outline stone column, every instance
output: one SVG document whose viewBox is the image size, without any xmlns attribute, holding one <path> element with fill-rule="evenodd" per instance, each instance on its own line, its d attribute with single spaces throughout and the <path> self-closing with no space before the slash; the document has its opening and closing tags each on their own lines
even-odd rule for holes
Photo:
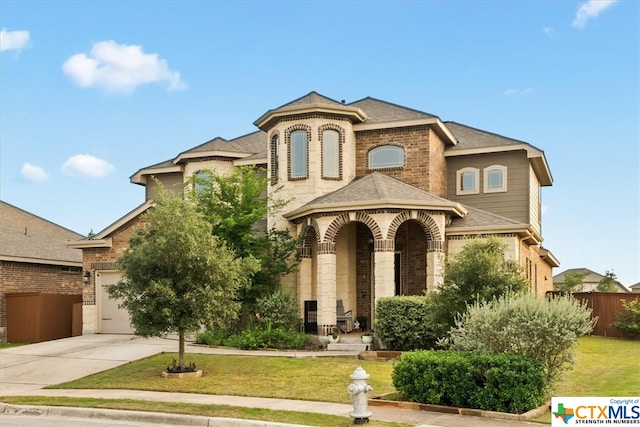
<svg viewBox="0 0 640 427">
<path fill-rule="evenodd" d="M 318 335 L 327 335 L 331 333 L 336 324 L 336 262 L 335 243 L 329 242 L 323 242 L 318 245 L 317 264 L 317 290 L 318 312 Z"/>
<path fill-rule="evenodd" d="M 301 252 L 301 258 L 299 266 L 299 273 L 298 271 L 299 282 L 298 295 L 300 311 L 300 316 L 304 319 L 304 301 L 311 300 L 312 298 L 312 260 L 310 250 Z"/>
<path fill-rule="evenodd" d="M 426 255 L 427 273 L 427 290 L 432 291 L 438 288 L 443 282 L 444 265 L 445 261 L 445 255 L 443 250 L 441 241 L 428 241 L 428 250 Z"/>
<path fill-rule="evenodd" d="M 395 241 L 390 239 L 388 240 L 376 240 L 374 244 L 374 306 L 372 312 L 372 317 L 371 328 L 374 324 L 375 310 L 375 305 L 380 298 L 395 296 Z"/>
</svg>

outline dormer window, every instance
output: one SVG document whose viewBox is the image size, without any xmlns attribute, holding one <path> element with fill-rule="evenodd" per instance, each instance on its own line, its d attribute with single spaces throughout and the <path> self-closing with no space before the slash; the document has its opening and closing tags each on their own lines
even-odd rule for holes
<svg viewBox="0 0 640 427">
<path fill-rule="evenodd" d="M 505 166 L 497 165 L 493 165 L 484 169 L 484 193 L 501 192 L 507 192 L 507 169 Z"/>
<path fill-rule="evenodd" d="M 308 167 L 307 163 L 308 155 L 308 133 L 304 130 L 297 130 L 292 132 L 290 136 L 290 179 L 305 179 L 308 175 Z"/>
<path fill-rule="evenodd" d="M 368 156 L 368 168 L 371 170 L 376 169 L 399 168 L 404 167 L 405 159 L 405 151 L 403 147 L 396 145 L 382 145 L 370 150 Z"/>
<path fill-rule="evenodd" d="M 456 176 L 456 195 L 475 194 L 479 194 L 479 169 L 469 167 L 458 170 Z"/>
</svg>

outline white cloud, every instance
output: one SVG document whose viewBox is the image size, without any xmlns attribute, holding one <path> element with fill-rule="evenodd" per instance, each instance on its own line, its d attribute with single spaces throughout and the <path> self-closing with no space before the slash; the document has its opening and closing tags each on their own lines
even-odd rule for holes
<svg viewBox="0 0 640 427">
<path fill-rule="evenodd" d="M 33 165 L 29 162 L 25 162 L 22 167 L 21 172 L 22 177 L 29 181 L 34 182 L 42 182 L 48 179 L 48 175 L 44 169 L 38 166 Z"/>
<path fill-rule="evenodd" d="M 130 93 L 137 87 L 141 85 L 158 82 L 167 82 L 169 90 L 187 89 L 187 84 L 181 80 L 179 72 L 169 69 L 167 62 L 159 58 L 157 54 L 144 53 L 141 46 L 119 44 L 112 40 L 99 42 L 94 44 L 89 54 L 79 53 L 71 56 L 63 65 L 63 71 L 77 84 L 82 87 L 98 87 L 114 92 Z"/>
<path fill-rule="evenodd" d="M 533 92 L 533 88 L 529 87 L 531 88 L 520 89 L 514 88 L 505 90 L 503 94 L 506 96 L 519 95 L 526 95 L 532 92 Z"/>
<path fill-rule="evenodd" d="M 28 46 L 30 36 L 28 31 L 8 31 L 5 29 L 0 30 L 0 51 L 13 50 L 20 50 Z"/>
<path fill-rule="evenodd" d="M 549 36 L 553 35 L 554 31 L 553 27 L 546 27 L 544 28 L 543 29 L 543 33 L 548 36 Z"/>
<path fill-rule="evenodd" d="M 609 7 L 618 0 L 590 0 L 585 3 L 581 4 L 575 17 L 572 23 L 572 27 L 580 29 L 584 28 L 586 24 L 589 19 L 598 17 L 600 13 Z"/>
<path fill-rule="evenodd" d="M 70 175 L 85 175 L 94 178 L 103 178 L 114 169 L 113 165 L 102 159 L 86 154 L 80 154 L 71 157 L 63 164 L 62 171 Z"/>
</svg>

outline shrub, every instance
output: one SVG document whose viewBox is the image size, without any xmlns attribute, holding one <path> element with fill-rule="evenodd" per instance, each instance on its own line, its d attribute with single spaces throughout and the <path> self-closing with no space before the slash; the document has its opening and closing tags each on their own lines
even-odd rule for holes
<svg viewBox="0 0 640 427">
<path fill-rule="evenodd" d="M 254 350 L 262 348 L 291 349 L 296 349 L 303 348 L 307 342 L 307 336 L 303 333 L 287 330 L 281 327 L 273 328 L 268 321 L 264 327 L 250 328 L 243 331 L 239 334 L 230 337 L 225 340 L 225 345 L 236 347 L 241 349 Z"/>
<path fill-rule="evenodd" d="M 637 339 L 640 338 L 640 300 L 637 299 L 629 301 L 623 299 L 622 302 L 623 310 L 616 313 L 616 318 L 613 325 L 627 334 L 627 335 Z"/>
<path fill-rule="evenodd" d="M 521 413 L 539 406 L 544 402 L 547 390 L 547 383 L 541 368 L 540 362 L 517 355 L 501 354 L 482 354 L 448 351 L 416 351 L 403 354 L 394 368 L 392 375 L 393 384 L 408 400 L 416 402 L 515 413 Z"/>
<path fill-rule="evenodd" d="M 453 350 L 471 351 L 491 353 L 512 353 L 536 359 L 541 362 L 549 384 L 557 379 L 557 375 L 567 362 L 572 362 L 573 346 L 579 337 L 588 333 L 593 329 L 596 319 L 591 319 L 591 310 L 572 297 L 559 297 L 549 300 L 543 297 L 529 294 L 505 295 L 486 303 L 477 303 L 468 307 L 467 312 L 457 318 L 455 328 L 451 330 L 449 338 L 442 340 L 440 344 Z"/>
<path fill-rule="evenodd" d="M 285 290 L 278 288 L 272 293 L 264 297 L 259 298 L 256 303 L 257 317 L 262 324 L 270 321 L 273 328 L 283 328 L 287 330 L 294 331 L 300 330 L 301 322 L 298 305 L 295 299 Z"/>
<path fill-rule="evenodd" d="M 205 330 L 207 331 L 200 332 L 196 334 L 196 344 L 203 344 L 211 346 L 219 346 L 224 345 L 224 341 L 228 334 L 224 332 L 215 331 L 209 330 Z"/>
<path fill-rule="evenodd" d="M 388 349 L 404 351 L 408 350 L 433 348 L 438 337 L 434 333 L 431 319 L 433 294 L 428 294 L 424 296 L 403 296 L 383 298 L 378 301 L 376 309 L 375 330 L 377 335 Z"/>
</svg>

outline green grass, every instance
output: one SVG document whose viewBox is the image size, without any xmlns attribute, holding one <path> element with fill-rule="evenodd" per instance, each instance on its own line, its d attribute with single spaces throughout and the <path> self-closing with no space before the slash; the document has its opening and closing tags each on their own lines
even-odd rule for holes
<svg viewBox="0 0 640 427">
<path fill-rule="evenodd" d="M 12 343 L 0 342 L 0 350 L 8 348 L 16 347 L 21 346 L 26 344 L 23 343 Z"/>
<path fill-rule="evenodd" d="M 223 405 L 208 405 L 165 402 L 159 402 L 125 399 L 70 398 L 27 396 L 9 396 L 1 399 L 6 403 L 20 405 L 69 406 L 108 409 L 134 410 L 141 411 L 205 416 L 210 417 L 236 418 L 315 426 L 324 426 L 347 427 L 353 425 L 353 421 L 350 417 L 278 410 L 270 410 L 258 408 L 246 408 Z M 373 427 L 408 427 L 408 424 L 378 421 L 371 420 L 367 425 Z"/>
<path fill-rule="evenodd" d="M 195 380 L 168 380 L 161 377 L 161 373 L 176 355 L 172 354 L 161 354 L 71 382 L 53 386 L 49 388 L 128 389 L 283 398 L 344 403 L 351 403 L 346 387 L 351 381 L 349 376 L 359 364 L 371 375 L 370 383 L 374 389 L 372 397 L 394 392 L 391 377 L 393 362 L 365 361 L 348 358 L 309 358 L 299 359 L 272 357 L 187 354 L 186 361 L 194 363 L 205 372 L 203 377 Z M 598 337 L 582 337 L 576 347 L 576 354 L 574 367 L 565 373 L 553 392 L 553 396 L 630 396 L 637 395 L 640 378 L 640 365 L 637 358 L 640 353 L 640 341 Z M 172 404 L 121 400 L 54 398 L 34 398 L 26 402 L 23 397 L 1 397 L 2 402 L 18 404 L 22 402 L 31 404 L 106 407 L 157 411 L 161 409 L 167 412 L 182 412 L 180 404 Z M 233 411 L 232 417 L 258 419 L 314 425 L 341 425 L 338 420 L 320 419 L 318 414 L 295 415 L 310 418 L 306 420 L 285 421 L 277 411 L 222 407 L 214 407 L 210 405 L 189 405 L 189 413 L 208 415 L 207 411 L 215 411 L 216 416 L 223 416 L 216 411 Z M 548 413 L 534 420 L 549 424 L 552 416 Z M 385 426 L 394 424 L 373 424 Z M 112 405 L 129 405 L 124 407 Z"/>
<path fill-rule="evenodd" d="M 349 376 L 359 364 L 372 376 L 369 384 L 373 387 L 375 396 L 395 391 L 391 381 L 393 362 L 357 360 L 353 358 L 304 358 L 300 359 L 273 357 L 187 354 L 185 360 L 196 364 L 197 368 L 203 370 L 203 378 L 187 381 L 174 381 L 163 378 L 161 373 L 177 354 L 162 354 L 70 382 L 50 387 L 64 389 L 135 389 L 139 390 L 247 396 L 274 398 L 293 398 L 304 400 L 350 403 L 351 399 L 345 388 L 351 381 Z"/>
</svg>

